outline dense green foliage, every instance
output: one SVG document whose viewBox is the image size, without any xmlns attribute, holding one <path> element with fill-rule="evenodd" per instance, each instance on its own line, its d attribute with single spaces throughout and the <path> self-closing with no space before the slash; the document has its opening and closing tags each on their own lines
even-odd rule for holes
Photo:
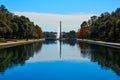
<svg viewBox="0 0 120 80">
<path fill-rule="evenodd" d="M 106 12 L 101 14 L 100 16 L 92 16 L 91 19 L 86 22 L 85 20 L 81 25 L 81 27 L 88 26 L 90 27 L 90 29 L 86 34 L 87 38 L 96 40 L 111 41 L 116 42 L 120 42 L 120 8 L 117 8 L 119 9 L 115 9 L 117 10 L 111 13 Z"/>
<path fill-rule="evenodd" d="M 62 34 L 62 38 L 76 38 L 76 32 L 73 30 L 72 30 L 68 32 L 61 32 Z M 57 32 L 43 32 L 43 37 L 45 38 L 54 39 L 60 36 L 57 35 Z"/>
<path fill-rule="evenodd" d="M 57 32 L 43 32 L 43 37 L 46 38 L 51 38 L 55 39 L 57 36 Z"/>
<path fill-rule="evenodd" d="M 63 36 L 61 37 L 66 38 L 76 38 L 76 32 L 73 30 L 72 30 L 68 32 L 63 32 Z"/>
<path fill-rule="evenodd" d="M 40 38 L 41 36 L 42 35 L 38 33 L 40 32 L 41 28 L 39 27 L 40 30 L 39 29 L 38 31 L 38 26 L 34 25 L 34 23 L 29 20 L 30 19 L 24 16 L 19 16 L 15 15 L 7 10 L 4 5 L 1 5 L 0 8 L 0 38 L 11 39 L 19 39 L 34 38 Z"/>
</svg>

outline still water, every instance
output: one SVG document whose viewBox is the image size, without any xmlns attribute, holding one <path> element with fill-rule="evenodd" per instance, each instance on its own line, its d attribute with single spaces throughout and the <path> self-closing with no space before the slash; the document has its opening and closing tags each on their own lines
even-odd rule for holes
<svg viewBox="0 0 120 80">
<path fill-rule="evenodd" d="M 82 43 L 78 41 L 61 41 L 63 42 L 55 41 L 43 41 L 45 42 L 40 42 L 31 44 L 23 45 L 9 48 L 1 49 L 0 50 L 0 80 L 120 80 L 120 49 L 111 48 L 100 46 L 83 43 Z"/>
</svg>

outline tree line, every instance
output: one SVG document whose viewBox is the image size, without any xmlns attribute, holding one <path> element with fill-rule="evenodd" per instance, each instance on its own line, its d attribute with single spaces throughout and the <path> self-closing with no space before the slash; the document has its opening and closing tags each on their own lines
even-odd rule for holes
<svg viewBox="0 0 120 80">
<path fill-rule="evenodd" d="M 66 38 L 71 39 L 72 38 L 76 38 L 76 32 L 73 30 L 72 30 L 68 32 L 63 32 L 62 34 L 62 38 Z"/>
<path fill-rule="evenodd" d="M 13 13 L 9 12 L 7 8 L 3 5 L 1 5 L 0 8 L 0 38 L 9 39 L 24 39 L 28 38 L 26 39 L 31 38 L 41 38 L 42 36 L 42 32 L 41 28 L 37 25 L 36 25 L 27 18 L 28 17 L 15 15 Z"/>
<path fill-rule="evenodd" d="M 61 32 L 62 36 L 62 38 L 68 38 L 68 39 L 72 38 L 76 38 L 76 32 L 73 30 L 72 30 L 68 32 Z M 55 32 L 43 32 L 43 37 L 46 38 L 47 38 L 51 39 L 49 38 L 54 39 L 60 36 L 56 35 L 59 33 Z"/>
<path fill-rule="evenodd" d="M 57 38 L 57 32 L 43 32 L 43 37 L 46 38 L 53 39 Z"/>
<path fill-rule="evenodd" d="M 81 25 L 81 29 L 78 31 L 77 36 L 78 38 L 82 38 L 80 37 L 84 38 L 96 40 L 109 41 L 116 42 L 120 42 L 120 8 L 117 8 L 116 10 L 111 13 L 107 12 L 103 13 L 99 16 L 92 16 L 88 21 L 84 21 Z M 83 28 L 87 28 L 87 29 L 83 29 Z M 89 26 L 90 29 L 88 29 Z"/>
</svg>

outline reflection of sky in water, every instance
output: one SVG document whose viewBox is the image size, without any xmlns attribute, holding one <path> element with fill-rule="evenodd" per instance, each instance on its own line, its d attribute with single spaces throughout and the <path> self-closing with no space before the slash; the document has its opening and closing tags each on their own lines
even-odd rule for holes
<svg viewBox="0 0 120 80">
<path fill-rule="evenodd" d="M 99 67 L 100 66 L 94 63 L 84 62 L 77 62 L 61 61 L 57 61 L 55 62 L 45 62 L 29 63 L 25 64 L 23 68 L 23 66 L 18 66 L 15 68 L 11 70 L 7 70 L 6 75 L 4 75 L 5 76 L 1 78 L 1 76 L 4 76 L 2 75 L 0 75 L 0 80 L 119 80 L 120 78 L 114 75 L 116 74 L 114 73 L 110 70 L 104 70 Z"/>
<path fill-rule="evenodd" d="M 67 45 L 69 44 L 65 44 L 63 45 L 62 43 L 61 48 L 62 46 L 61 51 L 61 59 L 60 56 L 60 44 L 58 41 L 57 44 L 44 45 L 42 46 L 42 50 L 34 55 L 34 56 L 30 58 L 27 62 L 39 62 L 44 61 L 42 62 L 47 61 L 57 61 L 62 60 L 77 61 L 88 61 L 90 60 L 86 57 L 83 57 L 80 52 L 80 50 L 77 45 L 73 46 Z"/>
</svg>

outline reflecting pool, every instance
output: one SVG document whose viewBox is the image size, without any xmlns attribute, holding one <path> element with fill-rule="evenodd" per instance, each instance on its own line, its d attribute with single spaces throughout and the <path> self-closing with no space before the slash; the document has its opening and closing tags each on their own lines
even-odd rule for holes
<svg viewBox="0 0 120 80">
<path fill-rule="evenodd" d="M 69 40 L 65 41 L 61 41 L 49 40 L 47 41 L 43 41 L 35 43 L 24 45 L 9 48 L 1 49 L 0 50 L 0 80 L 120 80 L 120 49 L 112 48 L 101 46 L 83 43 L 78 41 Z"/>
</svg>

